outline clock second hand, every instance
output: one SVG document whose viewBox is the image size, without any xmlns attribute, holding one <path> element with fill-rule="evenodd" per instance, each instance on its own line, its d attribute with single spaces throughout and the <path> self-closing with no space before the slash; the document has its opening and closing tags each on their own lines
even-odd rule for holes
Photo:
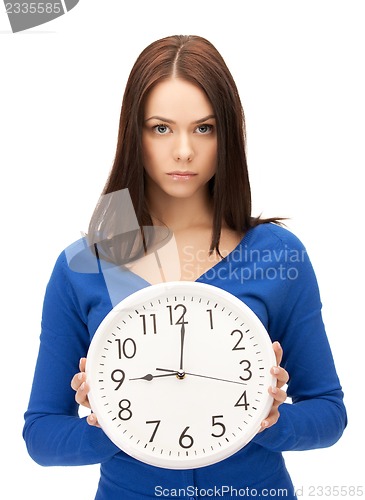
<svg viewBox="0 0 365 500">
<path fill-rule="evenodd" d="M 160 368 L 156 368 L 157 371 L 169 372 L 167 373 L 173 375 L 178 375 L 178 378 L 182 379 L 187 375 L 204 378 L 220 381 L 242 385 L 247 385 L 247 383 L 225 379 L 209 376 L 187 372 L 182 372 L 174 370 L 164 369 Z"/>
</svg>

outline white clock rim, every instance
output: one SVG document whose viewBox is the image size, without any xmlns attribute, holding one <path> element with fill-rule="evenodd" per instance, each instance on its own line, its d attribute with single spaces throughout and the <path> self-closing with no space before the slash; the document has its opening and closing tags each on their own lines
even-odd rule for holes
<svg viewBox="0 0 365 500">
<path fill-rule="evenodd" d="M 115 321 L 115 317 L 132 306 L 137 307 L 136 301 L 141 302 L 156 298 L 160 295 L 177 288 L 181 289 L 177 293 L 190 292 L 192 287 L 214 294 L 234 304 L 243 310 L 263 333 L 263 341 L 267 342 L 268 354 L 271 358 L 272 366 L 277 364 L 269 335 L 263 323 L 249 306 L 226 290 L 207 283 L 180 281 L 170 281 L 147 286 L 138 290 L 119 302 L 104 318 L 97 329 L 92 339 L 87 355 L 86 368 L 87 382 L 90 383 L 93 364 L 97 362 L 96 357 L 98 353 L 97 348 L 105 330 L 109 324 Z M 120 435 L 112 428 L 101 410 L 101 403 L 90 388 L 88 396 L 90 404 L 103 431 L 119 449 L 137 460 L 149 465 L 172 470 L 188 470 L 212 465 L 230 457 L 247 445 L 259 431 L 261 427 L 261 421 L 268 415 L 273 403 L 273 399 L 267 391 L 266 402 L 261 411 L 256 416 L 257 426 L 252 428 L 252 432 L 245 435 L 245 439 L 239 439 L 223 450 L 217 451 L 212 455 L 195 458 L 193 457 L 174 459 L 152 455 L 136 448 L 127 441 L 120 441 Z M 276 378 L 271 375 L 269 383 L 272 387 L 276 387 Z"/>
</svg>

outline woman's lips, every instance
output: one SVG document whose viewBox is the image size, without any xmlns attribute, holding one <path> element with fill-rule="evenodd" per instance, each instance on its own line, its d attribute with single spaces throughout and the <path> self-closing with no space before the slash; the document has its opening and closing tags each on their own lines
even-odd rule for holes
<svg viewBox="0 0 365 500">
<path fill-rule="evenodd" d="M 166 175 L 168 175 L 174 180 L 184 180 L 182 181 L 188 180 L 197 175 L 196 173 L 188 171 L 172 171 L 174 172 L 170 172 Z"/>
</svg>

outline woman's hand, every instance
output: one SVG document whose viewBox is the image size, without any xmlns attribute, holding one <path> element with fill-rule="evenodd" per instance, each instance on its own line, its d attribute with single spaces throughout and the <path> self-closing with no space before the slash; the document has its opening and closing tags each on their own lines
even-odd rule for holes
<svg viewBox="0 0 365 500">
<path fill-rule="evenodd" d="M 80 405 L 85 407 L 91 409 L 88 397 L 89 388 L 86 382 L 86 375 L 85 370 L 86 362 L 86 358 L 81 358 L 79 365 L 80 372 L 75 375 L 72 379 L 71 384 L 72 389 L 76 391 L 75 398 L 76 402 Z M 100 426 L 94 413 L 90 412 L 92 413 L 87 417 L 87 421 L 89 425 L 94 426 L 100 427 Z"/>
<path fill-rule="evenodd" d="M 274 388 L 270 386 L 268 390 L 270 394 L 274 399 L 273 405 L 269 414 L 266 418 L 261 424 L 261 428 L 259 432 L 270 427 L 275 424 L 278 420 L 280 415 L 278 407 L 286 400 L 287 396 L 286 392 L 281 389 L 289 380 L 289 375 L 287 371 L 279 366 L 282 359 L 283 351 L 280 344 L 277 341 L 273 343 L 273 348 L 275 353 L 277 366 L 271 367 L 271 374 L 275 376 L 277 380 L 277 386 Z"/>
</svg>

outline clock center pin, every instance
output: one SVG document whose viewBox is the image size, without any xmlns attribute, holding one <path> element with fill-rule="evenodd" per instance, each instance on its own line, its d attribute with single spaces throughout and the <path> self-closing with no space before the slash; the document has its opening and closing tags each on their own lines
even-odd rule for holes
<svg viewBox="0 0 365 500">
<path fill-rule="evenodd" d="M 186 374 L 185 373 L 184 371 L 178 371 L 176 374 L 176 376 L 177 378 L 182 380 L 183 379 L 184 379 Z"/>
</svg>

